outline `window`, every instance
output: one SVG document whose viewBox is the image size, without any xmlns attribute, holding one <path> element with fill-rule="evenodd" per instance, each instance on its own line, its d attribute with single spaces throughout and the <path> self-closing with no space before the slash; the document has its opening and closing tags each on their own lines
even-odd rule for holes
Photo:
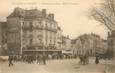
<svg viewBox="0 0 115 73">
<path fill-rule="evenodd" d="M 32 25 L 33 27 L 32 22 L 29 22 L 29 26 L 32 27 Z"/>
<path fill-rule="evenodd" d="M 51 40 L 50 38 L 50 42 L 51 44 Z"/>
<path fill-rule="evenodd" d="M 77 49 L 77 54 L 79 54 L 79 51 Z"/>
<path fill-rule="evenodd" d="M 46 40 L 46 46 L 47 44 L 47 38 Z"/>
<path fill-rule="evenodd" d="M 50 29 L 52 29 L 52 22 L 50 25 Z"/>
<path fill-rule="evenodd" d="M 25 23 L 22 21 L 22 25 L 23 27 Z"/>
<path fill-rule="evenodd" d="M 45 24 L 46 26 L 47 29 L 47 23 Z"/>
<path fill-rule="evenodd" d="M 30 39 L 30 46 L 32 44 L 33 40 L 34 39 Z"/>
</svg>

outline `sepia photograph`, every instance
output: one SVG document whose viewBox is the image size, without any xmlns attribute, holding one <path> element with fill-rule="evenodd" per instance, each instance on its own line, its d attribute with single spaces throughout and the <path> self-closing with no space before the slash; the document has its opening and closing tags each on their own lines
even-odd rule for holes
<svg viewBox="0 0 115 73">
<path fill-rule="evenodd" d="M 115 73 L 115 0 L 0 0 L 0 73 Z"/>
</svg>

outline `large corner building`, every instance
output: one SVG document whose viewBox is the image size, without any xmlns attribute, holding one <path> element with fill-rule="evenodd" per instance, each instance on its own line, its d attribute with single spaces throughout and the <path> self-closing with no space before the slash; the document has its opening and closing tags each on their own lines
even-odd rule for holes
<svg viewBox="0 0 115 73">
<path fill-rule="evenodd" d="M 18 7 L 16 8 L 15 8 L 13 12 L 7 17 L 7 44 L 9 52 L 12 53 L 20 54 L 24 53 L 28 53 L 32 52 L 35 53 L 35 51 L 58 51 L 62 48 L 61 45 L 62 41 L 60 40 L 62 40 L 61 35 L 62 35 L 62 31 L 58 25 L 58 24 L 54 19 L 54 14 L 51 13 L 47 14 L 46 9 L 42 9 L 41 11 L 36 9 L 32 9 L 28 10 L 22 9 Z"/>
</svg>

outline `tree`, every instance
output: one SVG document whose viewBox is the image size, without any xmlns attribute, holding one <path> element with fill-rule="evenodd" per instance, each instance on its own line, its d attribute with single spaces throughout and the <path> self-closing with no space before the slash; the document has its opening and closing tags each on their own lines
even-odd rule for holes
<svg viewBox="0 0 115 73">
<path fill-rule="evenodd" d="M 104 2 L 99 4 L 101 6 L 97 7 L 94 7 L 92 8 L 90 14 L 91 12 L 91 17 L 92 17 L 97 21 L 98 21 L 103 24 L 111 31 L 115 30 L 115 0 L 104 0 Z"/>
<path fill-rule="evenodd" d="M 97 7 L 93 7 L 91 10 L 91 17 L 92 17 L 97 21 L 105 25 L 111 32 L 112 34 L 115 34 L 113 33 L 112 32 L 113 31 L 115 31 L 115 0 L 103 0 L 103 3 L 99 4 L 101 6 Z M 113 52 L 115 48 L 115 47 L 111 46 L 113 45 L 107 45 L 110 46 L 110 48 L 109 46 L 106 54 L 110 57 L 113 57 L 114 55 L 113 56 L 114 52 Z M 109 49 L 112 48 L 112 50 Z"/>
</svg>

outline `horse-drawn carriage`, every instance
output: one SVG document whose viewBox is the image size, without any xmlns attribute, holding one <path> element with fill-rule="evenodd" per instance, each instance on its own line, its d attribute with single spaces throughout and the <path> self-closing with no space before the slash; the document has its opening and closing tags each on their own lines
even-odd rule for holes
<svg viewBox="0 0 115 73">
<path fill-rule="evenodd" d="M 80 62 L 79 63 L 84 65 L 89 63 L 89 57 L 85 55 L 79 55 Z"/>
<path fill-rule="evenodd" d="M 83 54 L 79 55 L 80 62 L 79 63 L 84 65 L 89 64 L 89 52 L 85 52 L 85 54 Z"/>
</svg>

